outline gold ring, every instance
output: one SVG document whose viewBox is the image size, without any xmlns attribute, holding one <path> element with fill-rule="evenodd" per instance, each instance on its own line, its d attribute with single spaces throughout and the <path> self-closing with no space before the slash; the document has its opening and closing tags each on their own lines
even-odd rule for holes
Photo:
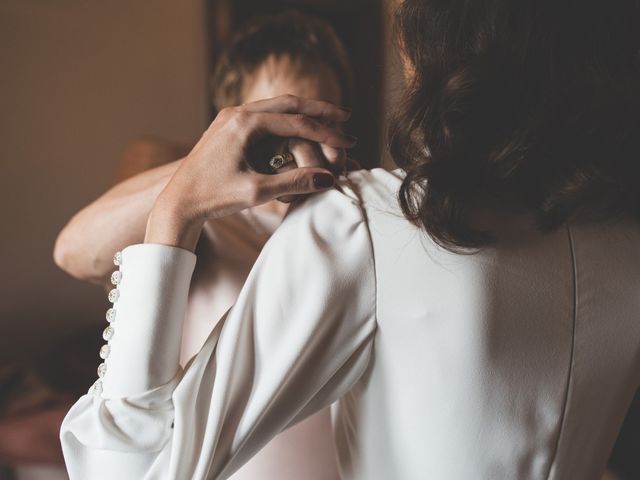
<svg viewBox="0 0 640 480">
<path fill-rule="evenodd" d="M 269 162 L 269 166 L 275 171 L 276 171 L 289 163 L 296 161 L 294 157 L 290 152 L 282 152 L 284 153 L 277 154 L 272 157 Z"/>
</svg>

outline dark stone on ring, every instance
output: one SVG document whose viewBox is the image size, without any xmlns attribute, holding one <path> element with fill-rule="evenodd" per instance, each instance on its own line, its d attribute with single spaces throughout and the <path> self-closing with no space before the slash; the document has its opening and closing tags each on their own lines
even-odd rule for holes
<svg viewBox="0 0 640 480">
<path fill-rule="evenodd" d="M 289 152 L 282 152 L 284 153 L 277 154 L 272 157 L 269 162 L 269 165 L 273 170 L 277 170 L 285 165 L 294 161 L 293 155 Z"/>
</svg>

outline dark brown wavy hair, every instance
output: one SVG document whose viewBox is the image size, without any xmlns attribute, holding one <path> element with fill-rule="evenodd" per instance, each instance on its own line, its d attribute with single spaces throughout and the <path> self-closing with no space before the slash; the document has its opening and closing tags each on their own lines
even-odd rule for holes
<svg viewBox="0 0 640 480">
<path fill-rule="evenodd" d="M 423 227 L 435 242 L 451 250 L 460 251 L 485 246 L 495 240 L 495 232 L 473 226 L 472 217 L 483 204 L 533 216 L 542 231 L 553 231 L 574 215 L 601 216 L 628 214 L 640 218 L 640 0 L 580 1 L 572 0 L 404 0 L 396 13 L 399 42 L 412 72 L 402 110 L 391 127 L 390 138 L 392 157 L 407 173 L 400 191 L 400 202 L 406 218 Z"/>
</svg>

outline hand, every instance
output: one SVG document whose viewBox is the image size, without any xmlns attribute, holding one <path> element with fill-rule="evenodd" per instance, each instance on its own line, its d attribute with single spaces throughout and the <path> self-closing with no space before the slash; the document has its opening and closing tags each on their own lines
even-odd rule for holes
<svg viewBox="0 0 640 480">
<path fill-rule="evenodd" d="M 346 135 L 333 125 L 348 120 L 350 111 L 325 102 L 286 95 L 222 110 L 190 153 L 184 160 L 156 201 L 148 220 L 145 242 L 166 244 L 193 250 L 206 220 L 228 215 L 282 196 L 308 194 L 333 187 L 334 177 L 329 170 L 318 167 L 303 167 L 271 175 L 259 173 L 249 167 L 260 161 L 267 162 L 268 158 L 251 158 L 257 143 L 269 137 L 296 138 L 316 142 L 325 154 L 336 160 L 345 158 L 337 152 L 355 145 L 355 138 Z M 304 159 L 297 158 L 303 164 Z"/>
<path fill-rule="evenodd" d="M 294 161 L 283 166 L 278 169 L 278 173 L 282 173 L 294 169 L 302 167 L 314 167 L 327 168 L 335 175 L 339 175 L 345 172 L 350 164 L 351 160 L 347 158 L 345 149 L 332 149 L 328 147 L 323 148 L 314 142 L 297 138 L 291 138 L 280 142 L 276 150 L 278 153 L 287 152 L 292 154 Z M 289 203 L 301 199 L 302 195 L 289 195 L 278 197 L 277 200 L 283 203 Z"/>
</svg>

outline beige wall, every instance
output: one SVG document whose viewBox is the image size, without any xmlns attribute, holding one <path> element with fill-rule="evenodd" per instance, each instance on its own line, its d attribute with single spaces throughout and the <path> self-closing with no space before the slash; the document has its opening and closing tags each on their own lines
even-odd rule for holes
<svg viewBox="0 0 640 480">
<path fill-rule="evenodd" d="M 0 241 L 0 362 L 36 352 L 79 325 L 102 324 L 107 302 L 99 288 L 87 286 L 65 275 L 54 266 L 51 255 L 56 234 L 70 216 L 107 187 L 126 139 L 142 135 L 153 135 L 184 141 L 194 141 L 207 122 L 203 0 L 108 0 L 1 0 L 0 5 L 0 216 L 2 223 Z"/>
</svg>

